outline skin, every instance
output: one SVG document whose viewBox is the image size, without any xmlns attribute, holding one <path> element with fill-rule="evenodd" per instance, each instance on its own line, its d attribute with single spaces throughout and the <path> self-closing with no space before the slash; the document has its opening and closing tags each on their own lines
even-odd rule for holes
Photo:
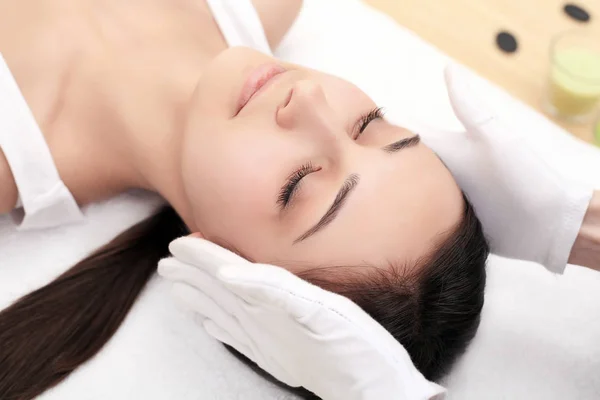
<svg viewBox="0 0 600 400">
<path fill-rule="evenodd" d="M 218 56 L 205 70 L 191 101 L 181 149 L 181 163 L 184 191 L 189 200 L 193 223 L 205 238 L 223 240 L 251 258 L 290 266 L 307 264 L 346 265 L 385 265 L 389 262 L 415 260 L 429 251 L 437 237 L 450 229 L 460 220 L 462 207 L 461 193 L 450 174 L 430 149 L 421 144 L 393 153 L 383 152 L 382 147 L 402 139 L 414 137 L 413 133 L 378 119 L 371 122 L 358 138 L 355 126 L 362 116 L 377 106 L 369 97 L 353 85 L 338 78 L 300 67 L 283 63 L 247 49 L 231 49 Z M 288 69 L 256 96 L 236 115 L 238 97 L 248 72 L 264 63 L 274 61 Z M 359 181 L 335 220 L 325 228 L 307 239 L 294 244 L 296 239 L 318 222 L 333 202 L 344 181 L 352 174 L 357 174 Z M 310 162 L 316 171 L 304 178 L 292 203 L 283 210 L 276 204 L 277 197 L 288 176 L 301 166 Z"/>
<path fill-rule="evenodd" d="M 411 264 L 428 253 L 460 220 L 463 199 L 450 173 L 430 149 L 420 143 L 390 154 L 381 148 L 415 134 L 376 118 L 358 137 L 357 122 L 378 105 L 351 83 L 329 75 L 279 61 L 258 52 L 242 48 L 227 48 L 204 3 L 190 0 L 139 2 L 64 0 L 60 15 L 40 2 L 40 10 L 20 2 L 0 5 L 0 48 L 45 136 L 62 179 L 81 205 L 103 199 L 135 187 L 159 192 L 178 212 L 193 232 L 234 248 L 259 262 L 276 262 L 296 272 L 321 265 L 386 266 L 390 263 Z M 255 1 L 271 45 L 276 45 L 292 21 L 301 1 L 293 1 L 276 11 L 266 1 Z M 237 113 L 239 95 L 249 73 L 265 63 L 276 63 L 286 69 Z M 354 176 L 357 184 L 331 224 L 303 241 L 296 240 L 325 214 L 347 177 Z M 293 202 L 282 210 L 276 200 L 289 175 L 308 162 L 315 170 L 303 178 Z M 16 199 L 16 188 L 6 164 L 0 157 L 0 182 L 5 190 L 0 211 L 10 211 Z M 17 44 L 12 38 L 25 38 Z"/>
<path fill-rule="evenodd" d="M 600 191 L 595 191 L 589 207 L 585 216 L 578 236 L 575 242 L 569 259 L 569 263 L 585 266 L 596 270 L 600 270 Z"/>
</svg>

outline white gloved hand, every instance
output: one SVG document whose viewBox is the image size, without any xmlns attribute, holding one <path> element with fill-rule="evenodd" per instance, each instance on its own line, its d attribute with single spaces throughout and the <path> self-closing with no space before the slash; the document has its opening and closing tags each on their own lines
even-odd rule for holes
<svg viewBox="0 0 600 400">
<path fill-rule="evenodd" d="M 284 269 L 275 266 L 252 263 L 210 242 L 186 236 L 171 243 L 170 250 L 174 257 L 161 260 L 158 274 L 172 281 L 175 298 L 187 308 L 206 317 L 203 324 L 207 332 L 216 339 L 233 347 L 277 379 L 292 387 L 302 386 L 325 400 L 388 400 L 425 400 L 444 393 L 443 388 L 426 380 L 414 366 L 405 350 L 385 329 L 347 298 L 328 292 L 302 280 Z"/>
<path fill-rule="evenodd" d="M 483 100 L 475 95 L 468 71 L 456 65 L 450 65 L 445 74 L 447 89 L 454 112 L 467 132 L 430 132 L 422 134 L 424 142 L 436 152 L 449 169 L 473 205 L 490 242 L 491 250 L 498 255 L 537 262 L 554 272 L 561 273 L 565 267 L 594 190 L 564 177 L 531 149 L 520 137 L 527 135 L 492 113 L 482 105 Z"/>
</svg>

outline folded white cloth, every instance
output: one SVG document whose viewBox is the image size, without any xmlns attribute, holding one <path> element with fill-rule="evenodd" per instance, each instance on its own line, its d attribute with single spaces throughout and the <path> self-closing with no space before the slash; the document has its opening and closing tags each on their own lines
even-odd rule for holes
<svg viewBox="0 0 600 400">
<path fill-rule="evenodd" d="M 8 162 L 17 187 L 19 196 L 16 206 L 17 210 L 12 213 L 15 222 L 21 230 L 46 228 L 81 221 L 83 216 L 73 196 L 61 180 L 46 141 L 5 60 L 0 53 L 0 148 L 3 152 Z"/>
</svg>

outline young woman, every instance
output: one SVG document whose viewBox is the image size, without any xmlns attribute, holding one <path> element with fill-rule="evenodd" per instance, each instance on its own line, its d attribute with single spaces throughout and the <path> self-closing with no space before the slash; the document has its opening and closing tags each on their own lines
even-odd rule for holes
<svg viewBox="0 0 600 400">
<path fill-rule="evenodd" d="M 124 233 L 48 285 L 30 294 L 0 313 L 0 398 L 23 399 L 34 397 L 54 385 L 101 349 L 118 327 L 160 259 L 167 254 L 168 242 L 191 231 L 257 261 L 279 265 L 306 279 L 353 299 L 397 338 L 426 377 L 434 380 L 442 375 L 474 336 L 482 306 L 488 245 L 473 210 L 444 164 L 415 134 L 386 122 L 378 105 L 356 87 L 335 77 L 278 60 L 264 53 L 279 42 L 299 10 L 301 1 L 242 1 L 162 0 L 125 2 L 109 0 L 4 2 L 0 7 L 0 51 L 40 129 L 61 183 L 33 199 L 31 186 L 47 177 L 33 174 L 24 179 L 22 165 L 40 161 L 18 159 L 18 140 L 13 132 L 3 130 L 0 157 L 0 212 L 10 212 L 19 202 L 25 207 L 25 219 L 43 217 L 45 205 L 75 216 L 74 204 L 84 205 L 136 187 L 160 193 L 170 206 Z M 228 44 L 249 45 L 262 51 L 241 47 L 228 48 Z M 15 125 L 29 114 L 21 112 Z"/>
<path fill-rule="evenodd" d="M 185 308 L 203 317 L 202 324 L 209 335 L 232 346 L 259 366 L 258 372 L 265 376 L 265 371 L 293 386 L 303 386 L 325 399 L 347 398 L 358 399 L 434 399 L 442 392 L 440 387 L 426 381 L 404 361 L 403 348 L 389 339 L 389 334 L 353 304 L 333 293 L 322 290 L 275 266 L 252 263 L 208 241 L 185 237 L 172 242 L 169 247 L 173 256 L 160 261 L 158 271 L 161 276 L 172 281 L 174 298 Z M 480 104 L 485 102 L 470 85 L 470 74 L 452 64 L 446 70 L 447 92 L 456 115 L 466 129 L 462 132 L 435 132 L 429 128 L 426 133 L 428 143 L 439 153 L 477 208 L 493 250 L 502 256 L 538 262 L 554 273 L 563 273 L 567 262 L 600 270 L 600 192 L 585 184 L 564 176 L 545 162 L 522 139 L 529 134 L 526 129 L 508 125 Z M 377 307 L 366 307 L 364 292 L 373 295 L 372 285 L 342 280 L 336 286 L 345 285 L 344 291 L 376 316 Z M 401 303 L 380 304 L 390 310 Z M 401 343 L 413 343 L 404 336 L 399 336 Z M 448 306 L 459 299 L 446 299 Z M 413 355 L 413 359 L 422 360 L 421 355 Z M 379 301 L 387 295 L 379 293 Z M 402 315 L 392 312 L 392 318 Z M 464 283 L 450 280 L 449 284 Z"/>
</svg>

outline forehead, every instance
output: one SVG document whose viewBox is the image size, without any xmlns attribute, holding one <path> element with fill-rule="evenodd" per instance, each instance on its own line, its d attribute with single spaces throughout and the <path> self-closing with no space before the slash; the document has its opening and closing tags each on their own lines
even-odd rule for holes
<svg viewBox="0 0 600 400">
<path fill-rule="evenodd" d="M 362 171 L 360 183 L 335 221 L 323 231 L 305 241 L 292 246 L 287 245 L 277 261 L 292 269 L 336 265 L 353 266 L 368 265 L 384 267 L 390 263 L 411 263 L 429 254 L 435 244 L 457 225 L 462 217 L 463 201 L 461 192 L 451 175 L 431 150 L 421 144 L 412 151 L 402 154 L 392 168 L 376 167 Z"/>
</svg>

